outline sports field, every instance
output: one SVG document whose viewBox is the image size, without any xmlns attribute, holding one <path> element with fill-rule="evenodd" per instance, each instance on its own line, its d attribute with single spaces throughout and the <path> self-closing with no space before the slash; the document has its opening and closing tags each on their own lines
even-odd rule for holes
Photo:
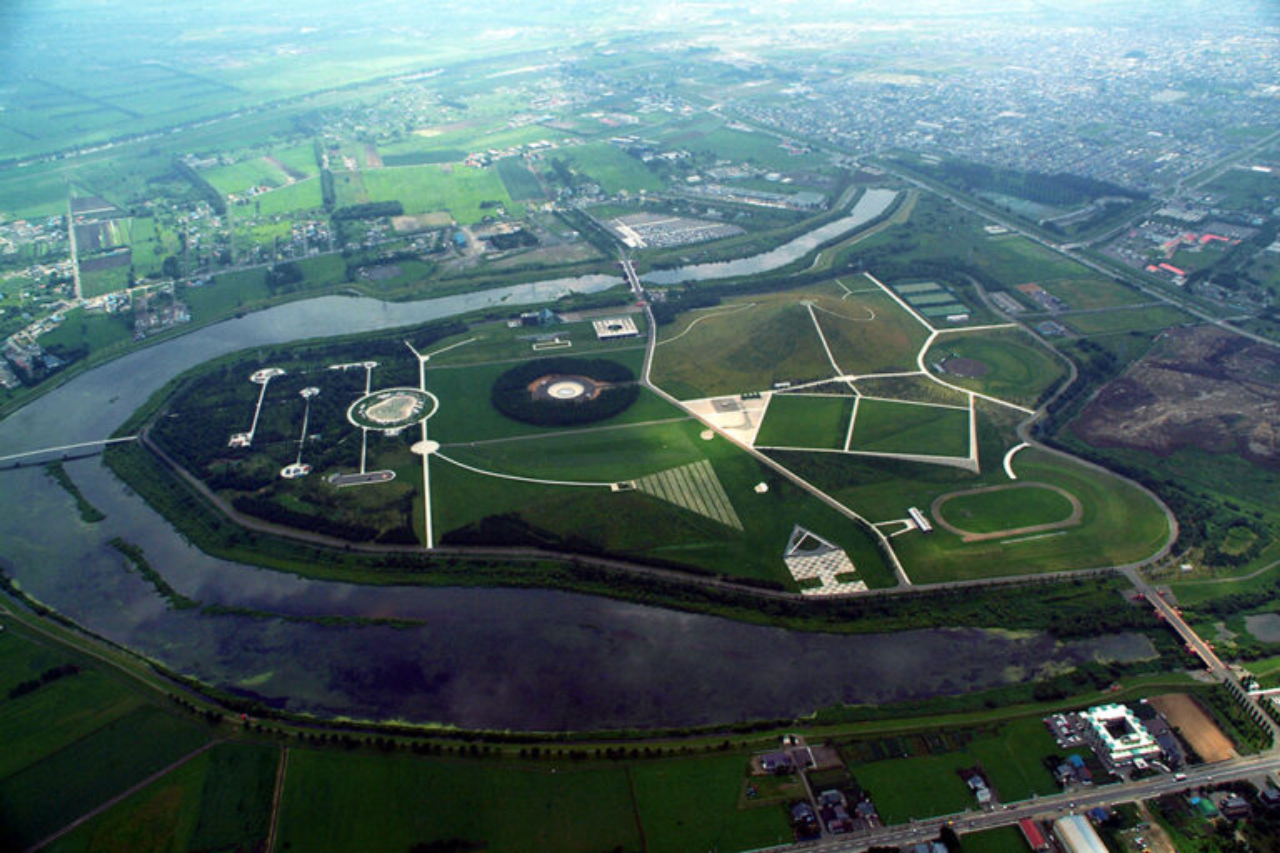
<svg viewBox="0 0 1280 853">
<path fill-rule="evenodd" d="M 1064 493 L 1042 485 L 1025 481 L 1021 481 L 1002 486 L 988 487 L 988 490 L 976 490 L 950 497 L 937 506 L 937 514 L 954 526 L 973 533 L 983 534 L 1062 522 L 1070 518 L 1076 508 L 1071 499 Z"/>
<path fill-rule="evenodd" d="M 958 333 L 940 337 L 925 356 L 932 372 L 951 384 L 1028 406 L 1034 406 L 1043 394 L 1067 375 L 1066 364 L 1027 334 L 1013 329 L 988 332 Z"/>
</svg>

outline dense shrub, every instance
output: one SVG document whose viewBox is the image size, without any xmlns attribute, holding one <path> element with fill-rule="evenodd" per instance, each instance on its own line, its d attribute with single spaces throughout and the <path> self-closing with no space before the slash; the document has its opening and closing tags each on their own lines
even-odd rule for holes
<svg viewBox="0 0 1280 853">
<path fill-rule="evenodd" d="M 567 426 L 602 420 L 618 414 L 630 407 L 638 397 L 640 389 L 631 370 L 615 362 L 602 359 L 554 358 L 529 361 L 512 368 L 496 379 L 491 390 L 491 403 L 499 412 L 517 421 L 544 426 Z M 550 374 L 562 374 L 582 376 L 611 385 L 601 390 L 595 398 L 558 401 L 534 399 L 527 387 L 536 380 Z"/>
</svg>

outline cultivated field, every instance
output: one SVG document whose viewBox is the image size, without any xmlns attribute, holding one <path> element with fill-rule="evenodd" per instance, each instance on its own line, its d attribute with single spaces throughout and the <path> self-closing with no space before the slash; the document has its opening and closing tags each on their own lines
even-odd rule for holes
<svg viewBox="0 0 1280 853">
<path fill-rule="evenodd" d="M 1188 694 L 1167 694 L 1153 697 L 1149 701 L 1187 741 L 1199 756 L 1207 763 L 1222 761 L 1238 756 L 1231 742 L 1202 707 Z"/>
</svg>

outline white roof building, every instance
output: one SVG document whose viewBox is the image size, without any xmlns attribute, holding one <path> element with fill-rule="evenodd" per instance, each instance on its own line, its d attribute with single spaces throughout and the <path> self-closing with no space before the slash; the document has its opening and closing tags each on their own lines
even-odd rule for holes
<svg viewBox="0 0 1280 853">
<path fill-rule="evenodd" d="M 1162 750 L 1159 745 L 1128 707 L 1120 704 L 1111 704 L 1093 707 L 1079 715 L 1088 726 L 1087 733 L 1100 757 L 1114 767 L 1132 763 L 1135 759 L 1159 756 Z"/>
<path fill-rule="evenodd" d="M 1056 820 L 1053 826 L 1056 838 L 1067 853 L 1108 853 L 1108 849 L 1091 824 L 1082 815 L 1073 815 Z"/>
</svg>

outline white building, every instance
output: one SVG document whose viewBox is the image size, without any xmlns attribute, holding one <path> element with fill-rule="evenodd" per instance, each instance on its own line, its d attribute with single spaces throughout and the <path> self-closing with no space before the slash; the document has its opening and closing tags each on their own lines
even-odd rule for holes
<svg viewBox="0 0 1280 853">
<path fill-rule="evenodd" d="M 1079 815 L 1070 815 L 1054 822 L 1054 834 L 1066 853 L 1108 853 L 1107 847 L 1088 820 Z"/>
<path fill-rule="evenodd" d="M 599 340 L 607 340 L 638 336 L 639 332 L 635 321 L 630 317 L 620 317 L 594 321 L 593 326 Z"/>
<path fill-rule="evenodd" d="M 1102 760 L 1112 768 L 1132 764 L 1136 759 L 1156 758 L 1162 753 L 1161 748 L 1129 708 L 1119 703 L 1093 707 L 1079 714 L 1086 724 L 1086 736 Z"/>
</svg>

